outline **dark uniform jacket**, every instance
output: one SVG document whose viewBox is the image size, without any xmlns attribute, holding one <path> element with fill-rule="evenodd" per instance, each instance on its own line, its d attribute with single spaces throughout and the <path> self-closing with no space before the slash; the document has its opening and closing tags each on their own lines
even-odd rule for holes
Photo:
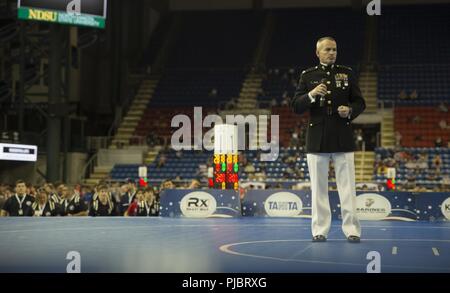
<svg viewBox="0 0 450 293">
<path fill-rule="evenodd" d="M 89 216 L 94 216 L 92 217 L 99 216 L 116 216 L 116 212 L 115 203 L 111 200 L 109 199 L 106 204 L 103 204 L 97 197 L 97 199 L 93 201 L 90 207 L 89 212 Z"/>
<path fill-rule="evenodd" d="M 33 204 L 35 200 L 32 196 L 27 194 L 23 197 L 20 197 L 16 194 L 7 199 L 2 208 L 4 210 L 8 212 L 9 216 L 32 216 L 33 214 L 32 204 Z"/>
<path fill-rule="evenodd" d="M 37 201 L 35 201 L 32 205 L 33 211 L 33 215 L 36 216 L 38 215 L 42 217 L 57 216 L 60 214 L 59 207 L 59 205 L 54 202 L 49 200 L 44 205 L 44 207 L 42 211 L 41 212 L 40 207 Z"/>
<path fill-rule="evenodd" d="M 321 153 L 350 152 L 355 150 L 355 146 L 351 121 L 364 111 L 365 107 L 365 103 L 355 77 L 354 73 L 351 68 L 340 65 L 319 65 L 303 71 L 293 99 L 291 101 L 290 105 L 294 112 L 300 114 L 309 110 L 310 118 L 308 125 L 306 140 L 306 152 L 311 153 Z M 313 104 L 307 94 L 321 83 L 326 83 L 328 93 L 324 97 L 323 105 L 321 106 L 320 97 L 315 97 Z M 347 106 L 351 108 L 351 115 L 347 118 L 341 118 L 338 113 L 337 108 L 341 105 Z"/>
<path fill-rule="evenodd" d="M 81 198 L 79 194 L 75 194 L 70 200 L 68 199 L 64 199 L 61 201 L 60 208 L 60 212 L 62 216 L 66 216 L 69 214 L 77 214 L 81 212 L 89 210 L 88 209 L 88 208 L 84 201 Z"/>
</svg>

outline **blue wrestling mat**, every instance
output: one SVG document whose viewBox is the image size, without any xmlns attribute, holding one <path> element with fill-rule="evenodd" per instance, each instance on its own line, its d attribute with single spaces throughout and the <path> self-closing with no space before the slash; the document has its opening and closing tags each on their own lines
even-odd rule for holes
<svg viewBox="0 0 450 293">
<path fill-rule="evenodd" d="M 119 218 L 0 218 L 0 272 L 65 272 L 73 253 L 79 254 L 81 272 L 179 272 L 194 273 L 221 272 L 225 273 L 258 272 L 367 272 L 370 252 L 379 253 L 381 272 L 450 272 L 450 222 L 410 222 L 362 221 L 362 242 L 358 244 L 348 243 L 342 233 L 339 221 L 334 221 L 326 243 L 311 243 L 310 219 L 266 218 L 195 219 L 177 218 Z"/>
</svg>

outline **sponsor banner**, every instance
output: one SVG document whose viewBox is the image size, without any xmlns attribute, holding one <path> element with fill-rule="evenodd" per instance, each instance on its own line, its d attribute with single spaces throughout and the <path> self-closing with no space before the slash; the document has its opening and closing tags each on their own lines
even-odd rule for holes
<svg viewBox="0 0 450 293">
<path fill-rule="evenodd" d="M 160 196 L 160 216 L 167 217 L 207 218 L 214 217 L 241 217 L 241 206 L 239 196 L 237 192 L 233 190 L 215 190 L 217 189 L 203 190 L 172 189 L 168 190 L 164 190 Z"/>
<path fill-rule="evenodd" d="M 419 220 L 434 221 L 450 221 L 450 193 L 418 193 L 390 191 L 386 192 L 362 192 L 357 192 L 357 213 L 361 220 L 390 220 L 413 221 Z M 165 190 L 161 196 L 161 216 L 172 217 L 237 217 L 241 215 L 241 204 L 237 193 L 233 190 L 212 190 Z M 307 190 L 248 190 L 242 200 L 242 216 L 271 217 L 296 217 L 311 218 L 311 193 Z M 341 219 L 339 195 L 337 191 L 329 191 L 330 207 L 333 219 Z"/>
<path fill-rule="evenodd" d="M 310 192 L 295 190 L 248 190 L 242 202 L 242 216 L 278 217 L 310 217 L 311 213 L 311 203 Z"/>
<path fill-rule="evenodd" d="M 375 193 L 364 193 L 357 196 L 356 201 L 356 212 L 360 220 L 381 220 L 387 218 L 391 213 L 392 208 L 389 200 L 385 197 L 379 194 Z"/>
<path fill-rule="evenodd" d="M 277 217 L 300 217 L 311 218 L 311 192 L 307 190 L 249 190 L 245 195 L 242 204 L 242 216 Z M 388 219 L 409 221 L 416 220 L 415 205 L 415 198 L 410 192 L 379 192 L 375 193 L 357 192 L 357 207 L 359 207 L 358 215 L 365 220 L 386 220 Z M 341 219 L 341 214 L 339 196 L 338 191 L 330 191 L 329 194 L 330 207 L 333 219 Z M 297 197 L 299 201 L 294 200 L 293 195 Z"/>
<path fill-rule="evenodd" d="M 450 205 L 450 192 L 430 192 L 428 193 L 411 193 L 416 199 L 415 209 L 417 216 L 417 220 L 440 221 L 449 221 L 450 208 L 449 203 Z"/>
</svg>

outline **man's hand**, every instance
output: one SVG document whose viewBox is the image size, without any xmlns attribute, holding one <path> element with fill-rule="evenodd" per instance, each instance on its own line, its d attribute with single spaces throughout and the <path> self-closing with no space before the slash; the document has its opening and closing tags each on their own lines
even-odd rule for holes
<svg viewBox="0 0 450 293">
<path fill-rule="evenodd" d="M 314 98 L 319 95 L 321 96 L 325 96 L 327 93 L 327 88 L 325 84 L 320 84 L 308 93 Z"/>
<path fill-rule="evenodd" d="M 342 105 L 337 108 L 339 109 L 337 109 L 340 116 L 340 117 L 345 118 L 347 118 L 349 116 L 350 112 L 350 108 L 347 106 Z"/>
</svg>

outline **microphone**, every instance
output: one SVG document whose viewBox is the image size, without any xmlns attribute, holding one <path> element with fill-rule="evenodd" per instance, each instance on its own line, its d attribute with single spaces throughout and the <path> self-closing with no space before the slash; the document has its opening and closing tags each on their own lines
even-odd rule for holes
<svg viewBox="0 0 450 293">
<path fill-rule="evenodd" d="M 320 107 L 323 107 L 325 103 L 325 99 L 324 95 L 320 95 Z M 321 84 L 327 85 L 326 84 L 327 80 L 326 78 L 322 78 L 321 80 Z"/>
</svg>

